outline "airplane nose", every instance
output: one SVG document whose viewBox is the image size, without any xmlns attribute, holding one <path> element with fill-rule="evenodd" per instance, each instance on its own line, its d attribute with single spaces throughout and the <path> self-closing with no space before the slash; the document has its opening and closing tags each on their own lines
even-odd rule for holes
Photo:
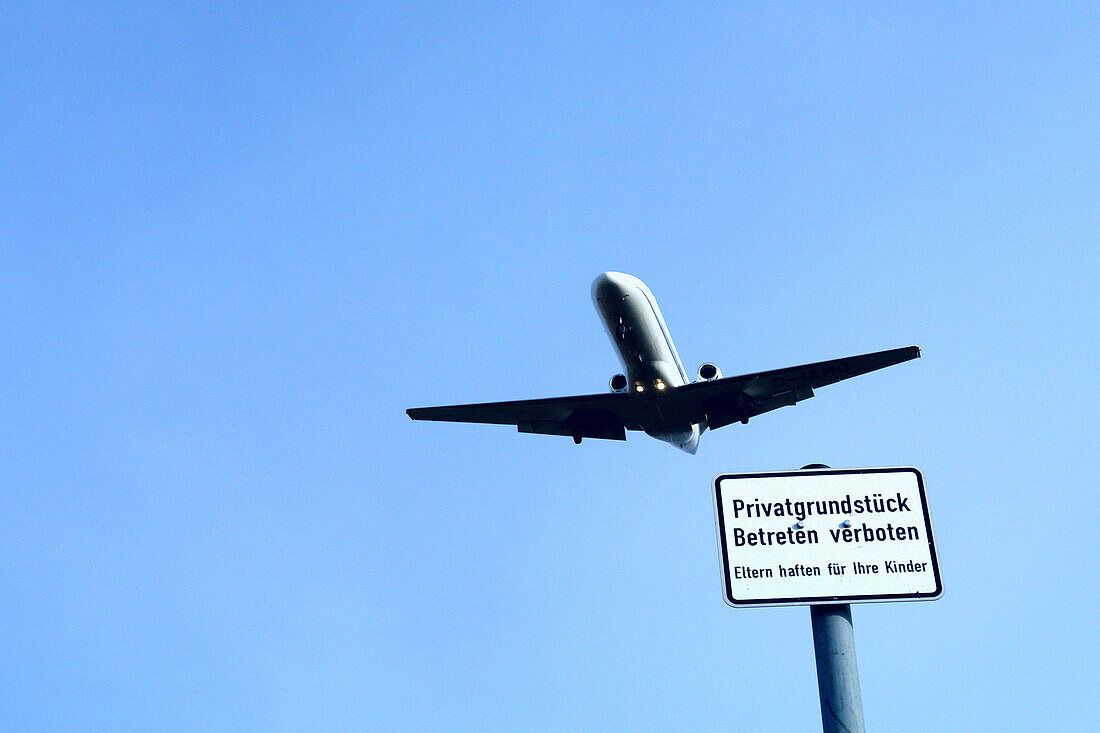
<svg viewBox="0 0 1100 733">
<path fill-rule="evenodd" d="M 619 300 L 623 299 L 631 284 L 632 277 L 622 273 L 608 271 L 601 274 L 594 281 L 592 287 L 592 296 L 595 301 Z"/>
</svg>

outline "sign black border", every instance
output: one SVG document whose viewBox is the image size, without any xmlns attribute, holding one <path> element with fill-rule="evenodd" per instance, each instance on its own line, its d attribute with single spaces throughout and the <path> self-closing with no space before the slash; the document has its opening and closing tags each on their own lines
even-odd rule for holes
<svg viewBox="0 0 1100 733">
<path fill-rule="evenodd" d="M 916 467 L 875 467 L 877 468 L 815 469 L 745 473 L 725 473 L 717 475 L 713 482 L 718 538 L 726 603 L 734 607 L 748 607 L 850 603 L 937 600 L 943 595 L 943 589 L 931 520 L 921 472 Z M 794 597 L 738 600 L 733 598 L 732 582 L 729 559 L 727 552 L 725 519 L 723 515 L 721 492 L 721 482 L 728 479 L 790 477 L 813 475 L 842 475 L 910 472 L 915 475 L 923 510 L 929 550 L 936 586 L 934 592 L 920 593 Z"/>
</svg>

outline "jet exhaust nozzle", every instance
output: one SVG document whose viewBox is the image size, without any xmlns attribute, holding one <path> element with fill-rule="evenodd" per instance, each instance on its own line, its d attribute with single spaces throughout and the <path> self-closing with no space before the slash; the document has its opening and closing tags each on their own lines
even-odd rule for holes
<svg viewBox="0 0 1100 733">
<path fill-rule="evenodd" d="M 721 371 L 717 366 L 712 363 L 703 363 L 698 370 L 698 381 L 713 381 L 722 377 Z"/>
<path fill-rule="evenodd" d="M 623 374 L 614 374 L 609 381 L 610 390 L 613 392 L 623 392 L 627 391 L 628 383 L 627 377 Z"/>
</svg>

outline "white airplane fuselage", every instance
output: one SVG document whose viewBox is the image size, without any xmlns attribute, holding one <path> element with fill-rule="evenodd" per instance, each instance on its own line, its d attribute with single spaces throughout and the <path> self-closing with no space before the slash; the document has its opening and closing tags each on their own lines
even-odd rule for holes
<svg viewBox="0 0 1100 733">
<path fill-rule="evenodd" d="M 664 401 L 676 388 L 690 382 L 677 353 L 660 310 L 653 295 L 646 285 L 631 275 L 615 272 L 604 272 L 592 284 L 593 301 L 601 316 L 608 334 L 617 351 L 627 377 L 626 389 L 634 399 L 644 399 L 650 402 L 654 410 L 659 414 Z M 647 434 L 694 454 L 702 431 L 700 423 L 671 423 L 645 429 Z"/>
</svg>

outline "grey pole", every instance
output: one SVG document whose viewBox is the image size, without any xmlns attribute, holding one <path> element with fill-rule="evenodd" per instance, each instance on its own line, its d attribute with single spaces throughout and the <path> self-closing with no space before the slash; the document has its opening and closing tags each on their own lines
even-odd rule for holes
<svg viewBox="0 0 1100 733">
<path fill-rule="evenodd" d="M 811 615 L 823 733 L 864 733 L 864 723 L 850 606 L 849 604 L 811 605 Z M 802 469 L 829 468 L 821 464 L 810 464 Z"/>
<path fill-rule="evenodd" d="M 828 733 L 864 733 L 864 723 L 850 608 L 850 604 L 811 605 L 811 614 L 823 732 Z"/>
</svg>

